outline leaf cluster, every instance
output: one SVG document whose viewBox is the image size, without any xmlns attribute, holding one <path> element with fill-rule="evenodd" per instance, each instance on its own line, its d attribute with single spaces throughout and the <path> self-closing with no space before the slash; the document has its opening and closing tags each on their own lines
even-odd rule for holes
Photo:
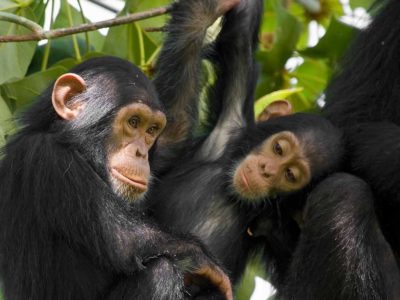
<svg viewBox="0 0 400 300">
<path fill-rule="evenodd" d="M 255 105 L 256 114 L 260 113 L 264 107 L 273 101 L 284 98 L 291 102 L 296 111 L 316 110 L 316 101 L 321 95 L 336 66 L 357 30 L 339 19 L 344 13 L 339 0 L 264 0 L 264 17 L 260 36 L 261 46 L 257 53 L 257 59 L 261 68 L 260 78 L 257 87 L 256 95 L 258 100 Z M 161 27 L 165 24 L 167 16 L 162 16 L 111 28 L 105 36 L 98 31 L 86 32 L 51 40 L 45 44 L 34 42 L 12 43 L 0 43 L 0 145 L 4 143 L 6 138 L 16 128 L 11 118 L 28 105 L 41 93 L 44 88 L 61 74 L 76 64 L 91 57 L 107 54 L 124 58 L 141 67 L 146 74 L 151 77 L 154 70 L 154 63 L 162 42 L 162 32 L 145 32 L 146 27 Z M 53 0 L 1 0 L 0 10 L 30 19 L 43 26 L 46 7 L 55 5 Z M 85 17 L 85 13 L 71 5 L 74 1 L 62 0 L 59 12 L 52 18 L 51 29 L 68 27 L 89 22 Z M 142 0 L 126 0 L 124 8 L 119 12 L 119 16 L 169 4 L 169 0 L 146 1 Z M 27 34 L 29 30 L 17 24 L 0 21 L 0 35 Z M 311 34 L 311 23 L 325 33 L 315 46 L 308 47 Z M 368 7 L 372 0 L 354 0 L 349 3 L 355 7 Z M 214 76 L 208 72 L 210 82 Z"/>
</svg>

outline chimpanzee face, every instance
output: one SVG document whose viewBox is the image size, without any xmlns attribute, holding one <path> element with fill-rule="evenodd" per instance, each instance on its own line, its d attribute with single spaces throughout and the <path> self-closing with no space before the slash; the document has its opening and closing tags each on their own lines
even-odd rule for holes
<svg viewBox="0 0 400 300">
<path fill-rule="evenodd" d="M 241 197 L 250 200 L 255 200 L 270 196 L 276 193 L 283 192 L 290 192 L 299 190 L 307 185 L 311 179 L 310 167 L 307 159 L 299 141 L 295 134 L 289 131 L 283 131 L 268 137 L 261 145 L 252 151 L 242 160 L 234 171 L 232 184 L 235 191 Z"/>
<path fill-rule="evenodd" d="M 104 150 L 106 154 L 105 161 L 101 163 L 107 171 L 114 192 L 129 200 L 141 199 L 147 190 L 150 179 L 149 151 L 166 125 L 166 115 L 155 106 L 151 108 L 151 103 L 157 103 L 156 95 L 145 85 L 135 81 L 119 93 L 112 93 L 118 97 L 104 100 L 112 107 L 119 108 L 111 124 L 112 128 L 111 133 L 105 142 Z M 59 77 L 54 85 L 52 97 L 53 107 L 60 118 L 65 121 L 77 122 L 78 121 L 85 122 L 84 115 L 85 110 L 89 109 L 88 102 L 94 97 L 84 93 L 88 89 L 92 89 L 80 75 L 73 73 L 68 73 Z M 117 82 L 116 78 L 111 78 L 106 82 L 112 87 L 112 82 Z M 100 91 L 106 87 L 96 86 Z M 100 134 L 96 139 L 101 139 Z M 99 102 L 101 99 L 93 99 Z"/>
<path fill-rule="evenodd" d="M 113 123 L 113 133 L 109 144 L 108 157 L 108 165 L 113 189 L 119 194 L 128 199 L 134 200 L 140 198 L 147 191 L 150 178 L 150 170 L 148 158 L 149 151 L 164 128 L 166 124 L 166 118 L 163 112 L 159 111 L 153 111 L 150 107 L 143 103 L 136 102 L 128 105 L 120 109 Z"/>
</svg>

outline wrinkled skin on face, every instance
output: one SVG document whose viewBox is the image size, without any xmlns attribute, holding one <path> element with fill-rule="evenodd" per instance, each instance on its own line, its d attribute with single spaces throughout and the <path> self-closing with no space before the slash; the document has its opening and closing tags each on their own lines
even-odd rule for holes
<svg viewBox="0 0 400 300">
<path fill-rule="evenodd" d="M 117 114 L 113 123 L 113 131 L 108 152 L 109 173 L 114 191 L 124 197 L 130 200 L 136 200 L 142 198 L 148 189 L 150 178 L 150 168 L 148 158 L 149 151 L 164 128 L 166 124 L 166 118 L 163 112 L 159 111 L 153 111 L 150 107 L 145 104 L 139 102 L 130 104 L 122 108 Z"/>
<path fill-rule="evenodd" d="M 118 194 L 129 200 L 134 200 L 141 199 L 148 189 L 150 178 L 150 168 L 148 158 L 149 151 L 166 125 L 166 116 L 162 111 L 152 108 L 138 98 L 139 94 L 134 96 L 131 102 L 123 106 L 117 113 L 112 124 L 112 133 L 110 138 L 107 142 L 107 163 L 109 175 L 113 190 Z M 61 118 L 65 120 L 73 120 L 78 119 L 81 111 L 85 109 L 85 102 L 79 100 L 71 101 L 73 97 L 80 94 L 87 89 L 87 85 L 84 79 L 78 75 L 73 73 L 68 73 L 59 77 L 55 83 L 52 95 L 52 101 L 54 109 Z"/>
<path fill-rule="evenodd" d="M 311 179 L 310 168 L 307 159 L 304 154 L 300 143 L 297 137 L 291 131 L 283 131 L 271 136 L 258 147 L 248 154 L 239 164 L 235 170 L 233 176 L 233 187 L 235 191 L 240 197 L 250 200 L 256 200 L 261 198 L 268 197 L 280 192 L 290 192 L 298 190 L 307 185 Z"/>
</svg>

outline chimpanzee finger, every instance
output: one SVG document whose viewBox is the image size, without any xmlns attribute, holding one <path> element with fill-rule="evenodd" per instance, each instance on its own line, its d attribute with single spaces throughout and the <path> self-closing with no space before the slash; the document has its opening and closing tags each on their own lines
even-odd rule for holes
<svg viewBox="0 0 400 300">
<path fill-rule="evenodd" d="M 218 13 L 222 15 L 240 3 L 240 0 L 220 0 L 217 9 Z"/>
<path fill-rule="evenodd" d="M 231 300 L 233 299 L 233 295 L 231 283 L 229 277 L 220 269 L 216 267 L 204 266 L 201 267 L 192 273 L 195 275 L 197 275 L 205 279 L 217 288 L 224 296 L 226 300 Z"/>
</svg>

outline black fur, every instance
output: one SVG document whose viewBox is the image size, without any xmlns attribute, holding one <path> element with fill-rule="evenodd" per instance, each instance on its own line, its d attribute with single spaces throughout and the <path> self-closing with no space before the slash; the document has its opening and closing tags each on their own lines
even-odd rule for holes
<svg viewBox="0 0 400 300">
<path fill-rule="evenodd" d="M 209 1 L 184 0 L 177 3 L 168 27 L 170 31 L 160 57 L 155 83 L 161 99 L 167 101 L 166 106 L 172 120 L 190 120 L 180 138 L 181 143 L 172 150 L 160 149 L 165 168 L 159 171 L 159 181 L 150 197 L 154 215 L 158 221 L 177 230 L 183 230 L 199 236 L 230 273 L 235 283 L 243 272 L 250 249 L 257 248 L 258 239 L 253 239 L 247 233 L 247 229 L 261 209 L 238 198 L 231 188 L 232 172 L 240 160 L 273 134 L 285 130 L 293 131 L 304 144 L 306 155 L 310 160 L 311 172 L 315 181 L 326 174 L 335 170 L 341 162 L 341 133 L 326 120 L 316 115 L 297 114 L 257 124 L 253 122 L 253 97 L 257 71 L 254 55 L 262 9 L 262 1 L 249 0 L 241 1 L 239 5 L 225 15 L 221 32 L 214 43 L 210 46 L 201 48 L 208 22 L 198 22 L 208 17 L 199 14 L 208 12 L 212 6 Z M 212 131 L 201 137 L 193 137 L 192 132 L 198 118 L 197 105 L 199 95 L 200 61 L 203 55 L 210 59 L 216 70 L 217 81 L 208 95 L 208 102 L 217 113 L 209 115 L 208 124 L 212 125 Z M 193 2 L 202 7 L 195 12 L 191 10 Z M 173 82 L 169 78 L 179 78 L 186 74 L 185 80 Z M 191 110 L 178 111 L 182 104 Z M 165 196 L 165 201 L 157 201 L 161 195 Z M 195 47 L 184 48 L 189 43 Z"/>
<path fill-rule="evenodd" d="M 349 263 L 358 264 L 364 266 L 364 274 L 358 272 L 349 282 L 358 292 L 359 297 L 363 299 L 397 299 L 400 294 L 399 262 L 400 240 L 399 234 L 400 222 L 398 217 L 400 213 L 399 185 L 400 181 L 400 162 L 399 158 L 400 142 L 399 136 L 400 132 L 400 21 L 399 15 L 400 9 L 400 2 L 396 0 L 388 0 L 368 28 L 361 32 L 353 44 L 340 70 L 327 90 L 326 105 L 324 112 L 329 119 L 344 130 L 347 159 L 345 164 L 348 171 L 361 177 L 371 186 L 375 199 L 375 211 L 370 212 L 371 216 L 376 212 L 383 235 L 376 233 L 371 236 L 364 232 L 350 231 L 344 231 L 341 238 L 349 240 L 356 239 L 359 234 L 365 234 L 365 239 L 370 239 L 371 257 L 381 263 L 370 264 L 370 257 L 360 255 L 358 247 L 349 248 L 346 253 L 339 253 L 335 255 L 345 255 Z M 395 283 L 392 287 L 387 285 L 388 278 L 381 276 L 372 277 L 367 274 L 383 274 L 391 274 Z M 397 263 L 380 256 L 381 251 L 386 251 L 388 256 L 395 256 Z M 376 243 L 384 238 L 390 243 L 391 250 Z M 344 222 L 354 222 L 348 215 L 343 215 Z M 352 276 L 355 271 L 349 270 L 348 276 Z M 345 285 L 341 288 L 345 291 Z M 364 220 L 358 219 L 360 223 Z"/>
<path fill-rule="evenodd" d="M 400 69 L 399 65 L 400 59 L 400 54 L 398 50 L 400 46 L 400 21 L 398 14 L 400 7 L 399 1 L 390 0 L 367 29 L 360 33 L 354 42 L 343 62 L 342 67 L 328 88 L 326 94 L 326 106 L 323 111 L 333 123 L 342 127 L 347 127 L 366 122 L 387 120 L 400 125 Z"/>
<path fill-rule="evenodd" d="M 342 173 L 333 175 L 322 182 L 314 189 L 308 198 L 305 210 L 304 225 L 283 286 L 280 290 L 283 299 L 397 299 L 399 295 L 399 273 L 397 269 L 394 256 L 389 245 L 383 236 L 378 224 L 374 209 L 374 200 L 371 192 L 367 184 L 354 176 Z"/>
<path fill-rule="evenodd" d="M 146 217 L 143 211 L 114 194 L 109 181 L 106 160 L 106 151 L 111 133 L 111 123 L 118 110 L 125 105 L 134 102 L 139 98 L 153 109 L 161 109 L 154 87 L 138 69 L 127 61 L 110 57 L 88 60 L 70 71 L 83 77 L 87 84 L 87 90 L 79 96 L 87 104 L 76 120 L 66 121 L 59 119 L 51 105 L 52 85 L 21 118 L 21 129 L 4 148 L 0 169 L 0 270 L 6 299 L 134 299 L 182 299 L 186 297 L 183 285 L 183 275 L 206 265 L 215 266 L 213 259 L 208 256 L 202 246 L 192 238 L 171 235 Z"/>
</svg>

